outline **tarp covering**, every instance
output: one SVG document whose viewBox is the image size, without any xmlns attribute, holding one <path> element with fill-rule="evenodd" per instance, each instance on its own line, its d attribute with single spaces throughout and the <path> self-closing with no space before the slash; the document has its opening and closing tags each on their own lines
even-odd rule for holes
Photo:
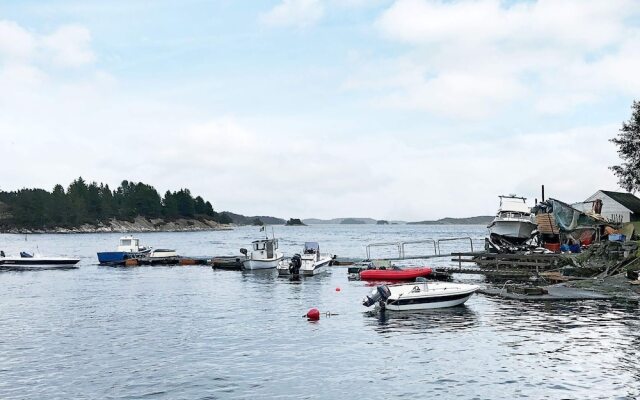
<svg viewBox="0 0 640 400">
<path fill-rule="evenodd" d="M 596 226 L 602 224 L 602 222 L 584 213 L 561 201 L 553 199 L 549 199 L 547 202 L 551 207 L 555 222 L 561 232 L 569 232 L 581 227 Z"/>
</svg>

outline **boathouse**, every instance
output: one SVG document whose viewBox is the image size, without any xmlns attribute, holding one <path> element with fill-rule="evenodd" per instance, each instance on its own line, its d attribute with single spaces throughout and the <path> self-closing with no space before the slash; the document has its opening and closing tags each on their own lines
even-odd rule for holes
<svg viewBox="0 0 640 400">
<path fill-rule="evenodd" d="M 640 221 L 640 199 L 632 194 L 630 193 L 600 190 L 585 200 L 585 204 L 600 200 L 602 201 L 602 206 L 600 214 L 605 218 L 611 221 L 626 223 Z"/>
</svg>

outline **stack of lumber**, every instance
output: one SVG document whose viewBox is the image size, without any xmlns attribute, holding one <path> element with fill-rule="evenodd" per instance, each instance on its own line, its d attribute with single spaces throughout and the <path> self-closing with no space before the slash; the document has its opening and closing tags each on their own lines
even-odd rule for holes
<svg viewBox="0 0 640 400">
<path fill-rule="evenodd" d="M 544 213 L 542 214 L 536 214 L 536 222 L 538 226 L 538 231 L 544 234 L 559 234 L 559 229 L 555 221 L 553 214 L 549 213 Z"/>
</svg>

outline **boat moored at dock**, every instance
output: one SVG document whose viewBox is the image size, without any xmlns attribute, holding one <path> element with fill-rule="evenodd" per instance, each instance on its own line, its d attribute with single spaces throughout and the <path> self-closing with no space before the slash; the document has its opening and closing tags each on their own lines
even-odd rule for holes
<svg viewBox="0 0 640 400">
<path fill-rule="evenodd" d="M 98 252 L 97 254 L 100 265 L 123 265 L 127 259 L 137 259 L 145 257 L 149 254 L 152 249 L 148 247 L 141 246 L 139 239 L 132 236 L 124 236 L 119 239 L 119 243 L 117 247 L 117 251 L 111 252 Z"/>
<path fill-rule="evenodd" d="M 249 256 L 246 249 L 241 249 L 240 252 L 246 255 L 247 259 L 243 261 L 243 267 L 247 270 L 272 269 L 277 267 L 279 262 L 284 258 L 283 253 L 277 251 L 278 249 L 278 240 L 274 238 L 264 238 L 266 239 L 257 240 L 252 242 L 252 250 Z"/>
<path fill-rule="evenodd" d="M 427 267 L 408 268 L 404 269 L 397 267 L 386 269 L 370 269 L 362 270 L 359 274 L 360 280 L 379 281 L 399 281 L 414 280 L 419 277 L 427 277 L 432 273 L 432 269 Z"/>
<path fill-rule="evenodd" d="M 278 271 L 279 275 L 300 275 L 311 276 L 320 274 L 328 271 L 328 268 L 332 263 L 335 256 L 328 253 L 320 253 L 319 243 L 315 242 L 305 242 L 302 254 L 296 254 L 288 260 L 283 260 L 278 263 Z"/>
</svg>

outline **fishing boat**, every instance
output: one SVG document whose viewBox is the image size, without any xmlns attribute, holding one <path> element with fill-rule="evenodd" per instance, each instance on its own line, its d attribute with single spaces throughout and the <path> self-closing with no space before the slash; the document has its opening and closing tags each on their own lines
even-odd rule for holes
<svg viewBox="0 0 640 400">
<path fill-rule="evenodd" d="M 283 258 L 283 253 L 277 251 L 278 249 L 278 240 L 274 238 L 264 238 L 266 239 L 257 240 L 252 242 L 252 250 L 249 255 L 246 249 L 240 249 L 241 253 L 245 255 L 247 259 L 243 261 L 243 267 L 248 270 L 269 269 L 276 268 L 278 264 Z"/>
<path fill-rule="evenodd" d="M 113 252 L 98 252 L 97 254 L 100 265 L 116 265 L 123 264 L 128 259 L 139 259 L 147 256 L 152 249 L 149 247 L 141 246 L 139 239 L 132 236 L 124 236 L 119 239 L 119 244 L 117 247 L 117 251 Z"/>
<path fill-rule="evenodd" d="M 77 258 L 59 257 L 51 257 L 39 255 L 35 255 L 24 252 L 21 252 L 19 257 L 9 257 L 5 256 L 4 252 L 0 252 L 0 269 L 52 269 L 57 268 L 64 269 L 77 268 L 76 264 L 81 260 Z"/>
<path fill-rule="evenodd" d="M 368 295 L 363 300 L 363 305 L 367 307 L 376 306 L 382 310 L 403 311 L 443 308 L 457 306 L 463 304 L 480 288 L 476 285 L 442 282 L 429 282 L 423 278 L 418 278 L 417 282 L 389 285 L 382 285 L 378 286 Z"/>
<path fill-rule="evenodd" d="M 331 265 L 335 256 L 328 253 L 320 253 L 319 243 L 315 242 L 305 242 L 302 254 L 296 254 L 288 260 L 282 260 L 279 262 L 277 267 L 279 275 L 300 275 L 311 276 L 320 274 L 328 271 L 328 267 Z"/>
<path fill-rule="evenodd" d="M 522 243 L 530 239 L 533 232 L 537 227 L 534 217 L 526 203 L 526 199 L 512 194 L 508 196 L 499 196 L 500 200 L 500 205 L 496 216 L 488 227 L 489 230 L 492 235 L 497 235 L 506 239 L 513 243 Z"/>
<path fill-rule="evenodd" d="M 403 281 L 410 280 L 412 281 L 419 277 L 424 277 L 428 276 L 432 273 L 432 269 L 427 267 L 408 268 L 404 269 L 393 267 L 390 269 L 368 269 L 360 271 L 359 275 L 361 280 L 378 281 Z"/>
</svg>

